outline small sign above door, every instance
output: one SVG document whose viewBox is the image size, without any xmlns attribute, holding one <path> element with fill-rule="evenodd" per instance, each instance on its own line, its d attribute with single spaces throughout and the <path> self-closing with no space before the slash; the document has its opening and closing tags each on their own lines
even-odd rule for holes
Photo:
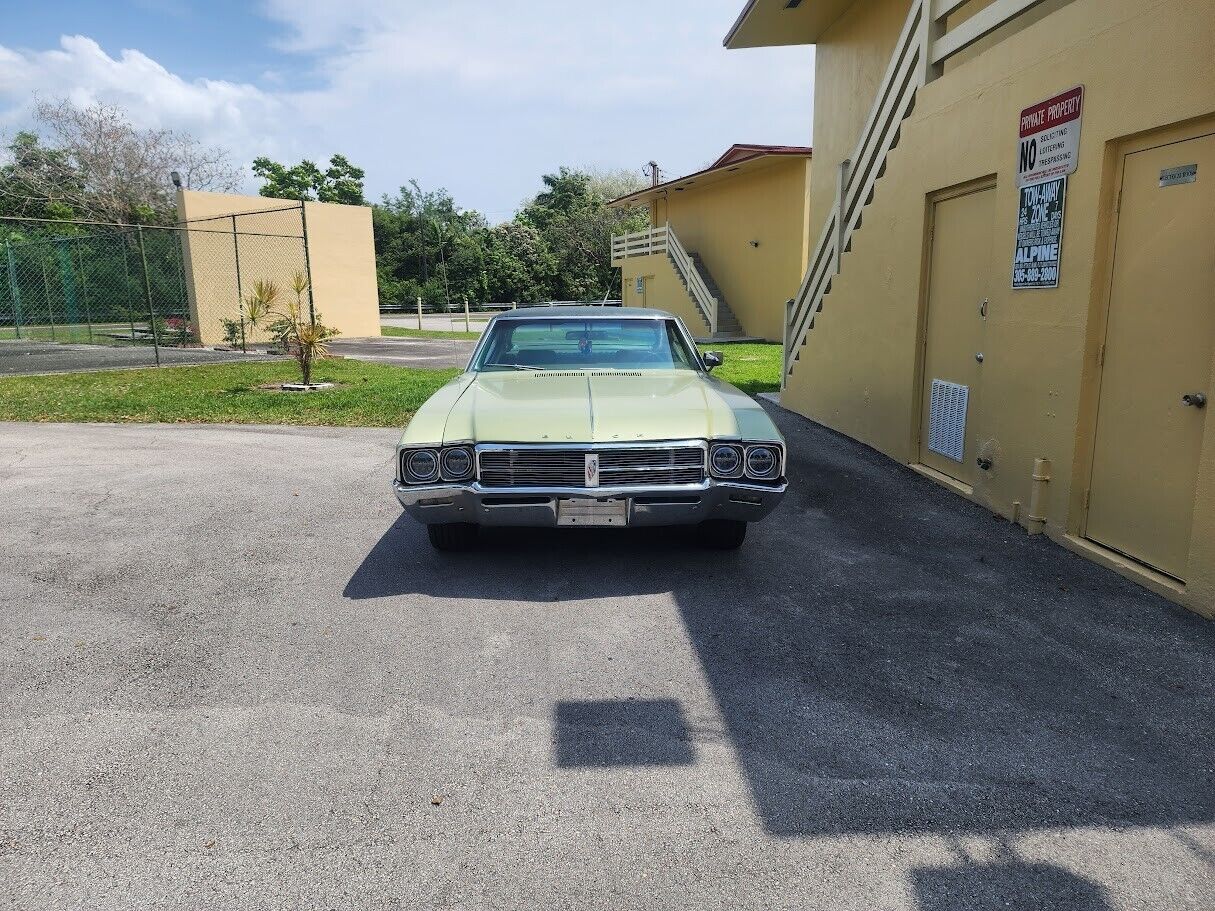
<svg viewBox="0 0 1215 911">
<path fill-rule="evenodd" d="M 1198 163 L 1184 165 L 1160 170 L 1159 187 L 1165 187 L 1196 182 Z"/>
</svg>

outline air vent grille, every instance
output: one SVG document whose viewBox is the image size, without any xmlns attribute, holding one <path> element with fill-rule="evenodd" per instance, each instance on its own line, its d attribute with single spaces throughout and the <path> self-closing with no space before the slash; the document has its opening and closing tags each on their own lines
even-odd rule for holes
<svg viewBox="0 0 1215 911">
<path fill-rule="evenodd" d="M 969 386 L 934 378 L 931 383 L 928 450 L 960 463 L 964 460 L 965 433 Z"/>
</svg>

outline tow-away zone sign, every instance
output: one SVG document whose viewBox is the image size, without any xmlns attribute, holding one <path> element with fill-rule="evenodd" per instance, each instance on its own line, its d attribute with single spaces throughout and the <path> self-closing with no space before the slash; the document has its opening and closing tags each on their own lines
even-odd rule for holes
<svg viewBox="0 0 1215 911">
<path fill-rule="evenodd" d="M 1083 103 L 1083 86 L 1079 86 L 1022 110 L 1020 115 L 1017 178 L 1018 188 L 1074 173 L 1077 167 Z"/>
<path fill-rule="evenodd" d="M 1012 273 L 1012 289 L 1053 288 L 1058 286 L 1067 177 L 1060 177 L 1034 185 L 1021 188 L 1016 243 Z"/>
</svg>

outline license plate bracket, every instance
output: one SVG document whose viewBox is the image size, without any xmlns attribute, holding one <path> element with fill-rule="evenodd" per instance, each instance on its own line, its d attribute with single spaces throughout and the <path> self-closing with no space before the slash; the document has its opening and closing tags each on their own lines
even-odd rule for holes
<svg viewBox="0 0 1215 911">
<path fill-rule="evenodd" d="M 622 527 L 628 525 L 628 500 L 624 498 L 612 498 L 599 500 L 588 498 L 564 498 L 557 501 L 557 526 Z"/>
</svg>

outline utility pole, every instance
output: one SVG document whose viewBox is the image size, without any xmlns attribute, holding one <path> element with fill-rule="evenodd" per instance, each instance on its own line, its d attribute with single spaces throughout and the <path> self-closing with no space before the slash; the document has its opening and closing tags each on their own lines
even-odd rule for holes
<svg viewBox="0 0 1215 911">
<path fill-rule="evenodd" d="M 650 174 L 651 186 L 656 186 L 660 183 L 659 170 L 659 166 L 657 162 L 653 160 L 648 162 L 648 167 Z"/>
</svg>

